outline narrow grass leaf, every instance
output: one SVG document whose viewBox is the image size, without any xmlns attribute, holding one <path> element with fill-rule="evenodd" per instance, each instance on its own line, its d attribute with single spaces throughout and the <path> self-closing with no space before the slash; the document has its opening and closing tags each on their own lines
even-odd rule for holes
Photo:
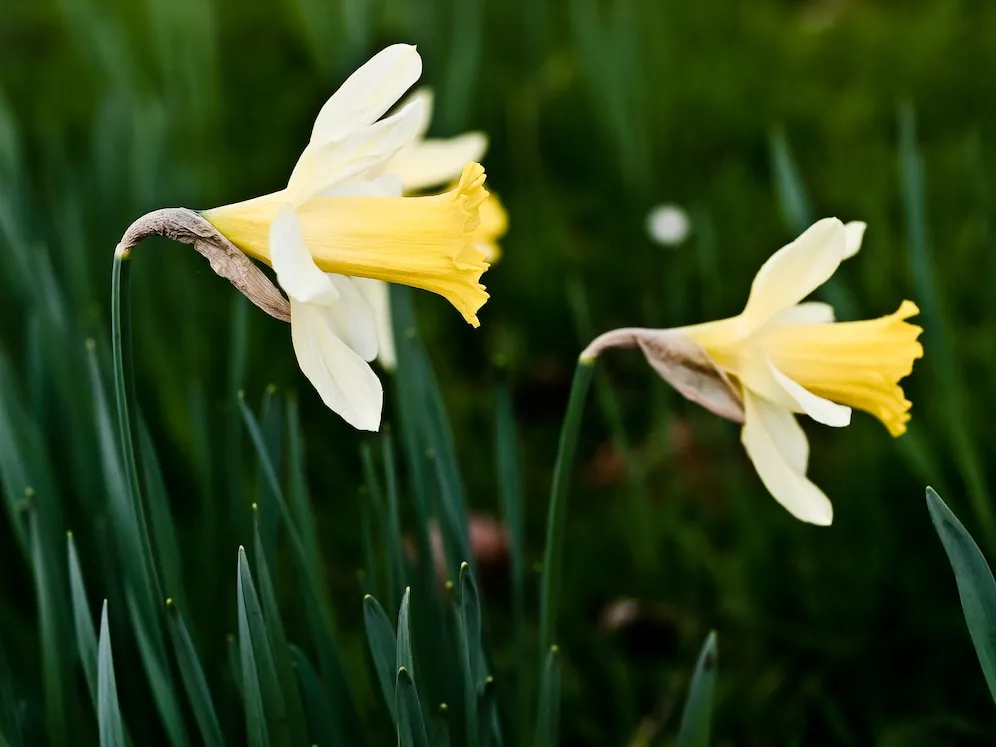
<svg viewBox="0 0 996 747">
<path fill-rule="evenodd" d="M 266 629 L 275 666 L 276 674 L 286 706 L 286 717 L 291 744 L 303 744 L 306 740 L 304 713 L 290 651 L 282 621 L 270 570 L 260 533 L 258 512 L 254 535 L 254 545 L 258 582 L 266 624 Z"/>
<path fill-rule="evenodd" d="M 171 639 L 181 678 L 202 739 L 205 747 L 221 747 L 225 744 L 215 708 L 199 656 L 186 627 L 180 610 L 172 599 L 167 599 L 166 603 L 168 632 Z"/>
<path fill-rule="evenodd" d="M 98 650 L 98 687 L 97 712 L 101 747 L 125 747 L 124 731 L 120 713 L 115 678 L 107 613 L 106 599 L 102 608 Z"/>
<path fill-rule="evenodd" d="M 381 442 L 385 476 L 387 508 L 387 521 L 384 528 L 385 542 L 389 564 L 392 570 L 391 576 L 393 584 L 390 590 L 390 603 L 394 604 L 400 599 L 403 589 L 407 584 L 405 559 L 401 526 L 397 469 L 393 440 L 389 429 L 385 427 Z"/>
<path fill-rule="evenodd" d="M 293 552 L 293 556 L 304 581 L 302 585 L 305 614 L 314 642 L 322 675 L 329 689 L 331 706 L 336 712 L 336 723 L 341 725 L 344 740 L 352 745 L 360 745 L 362 739 L 349 685 L 342 664 L 342 660 L 335 637 L 333 619 L 322 576 L 321 566 L 316 556 L 306 550 L 282 491 L 262 433 L 252 412 L 241 395 L 238 400 L 244 423 L 259 459 L 264 478 L 272 490 Z M 296 427 L 289 429 L 294 440 Z"/>
<path fill-rule="evenodd" d="M 450 747 L 451 741 L 450 739 L 449 710 L 447 703 L 441 703 L 436 713 L 431 720 L 431 744 L 435 747 Z"/>
<path fill-rule="evenodd" d="M 476 694 L 477 690 L 482 687 L 487 676 L 485 657 L 482 648 L 482 617 L 480 595 L 473 573 L 468 563 L 463 563 L 460 569 L 460 612 L 463 629 L 466 635 L 468 673 Z"/>
<path fill-rule="evenodd" d="M 415 675 L 410 626 L 410 604 L 411 592 L 410 587 L 405 589 L 399 611 L 397 630 L 396 668 L 405 668 L 409 677 L 414 681 Z"/>
<path fill-rule="evenodd" d="M 236 637 L 232 634 L 226 635 L 226 650 L 229 667 L 232 679 L 240 698 L 245 699 L 245 693 L 242 686 L 243 672 L 243 666 L 240 649 Z"/>
<path fill-rule="evenodd" d="M 682 716 L 676 747 L 708 747 L 711 729 L 717 662 L 717 640 L 715 632 L 711 632 L 707 638 L 700 653 L 692 679 Z"/>
<path fill-rule="evenodd" d="M 939 396 L 942 400 L 952 451 L 967 485 L 969 499 L 981 527 L 983 542 L 990 551 L 996 550 L 996 515 L 993 510 L 988 484 L 974 437 L 969 428 L 970 420 L 962 394 L 967 388 L 957 369 L 950 330 L 937 280 L 928 229 L 924 164 L 917 142 L 915 113 L 908 103 L 899 109 L 900 146 L 899 151 L 900 177 L 914 285 L 923 313 L 923 325 L 931 346 L 931 360 L 937 368 Z"/>
<path fill-rule="evenodd" d="M 513 686 L 517 701 L 515 722 L 524 730 L 530 703 L 530 687 L 526 686 L 533 681 L 532 658 L 526 655 L 526 624 L 525 601 L 526 570 L 524 501 L 519 453 L 520 443 L 509 384 L 503 382 L 495 391 L 495 457 L 497 466 L 498 490 L 504 521 L 508 531 L 512 603 L 517 669 Z M 526 733 L 522 730 L 516 734 L 520 741 L 525 741 Z"/>
<path fill-rule="evenodd" d="M 304 653 L 292 644 L 290 648 L 300 688 L 308 725 L 309 742 L 316 745 L 337 745 L 344 744 L 334 721 L 334 714 L 330 708 L 328 695 L 312 665 Z"/>
<path fill-rule="evenodd" d="M 155 639 L 163 632 L 158 628 L 158 617 L 153 625 L 149 625 L 143 617 L 139 603 L 130 588 L 125 589 L 125 599 L 132 628 L 153 697 L 170 742 L 175 747 L 185 747 L 188 743 L 185 723 L 174 683 L 172 672 L 164 649 L 161 653 L 157 646 L 164 645 L 162 641 Z"/>
<path fill-rule="evenodd" d="M 546 538 L 542 570 L 540 604 L 540 650 L 546 652 L 550 650 L 555 630 L 561 571 L 563 560 L 563 548 L 569 483 L 573 467 L 585 399 L 592 377 L 594 362 L 579 359 L 574 374 L 566 412 L 560 435 L 551 488 L 547 519 Z M 549 659 L 550 654 L 544 653 L 545 658 Z"/>
<path fill-rule="evenodd" d="M 402 667 L 398 669 L 396 685 L 398 721 L 397 727 L 400 747 L 429 747 L 428 738 L 424 722 L 418 695 L 413 679 L 407 669 Z"/>
<path fill-rule="evenodd" d="M 280 474 L 281 470 L 284 422 L 282 400 L 277 396 L 276 387 L 270 384 L 265 390 L 260 410 L 259 420 L 260 430 L 268 459 L 275 474 Z M 268 478 L 260 474 L 257 521 L 259 534 L 266 557 L 271 558 L 276 557 L 277 525 L 280 513 L 277 503 L 277 496 L 273 494 L 273 488 Z"/>
<path fill-rule="evenodd" d="M 366 595 L 363 602 L 364 622 L 368 644 L 376 676 L 383 696 L 391 714 L 393 722 L 397 723 L 395 691 L 395 680 L 398 667 L 397 650 L 397 637 L 385 612 L 377 600 L 370 595 Z"/>
<path fill-rule="evenodd" d="M 560 713 L 561 689 L 561 676 L 559 650 L 557 646 L 552 646 L 548 652 L 543 667 L 540 683 L 540 693 L 538 703 L 534 747 L 556 747 L 558 738 Z"/>
<path fill-rule="evenodd" d="M 66 738 L 69 733 L 66 711 L 66 689 L 68 680 L 62 648 L 64 641 L 59 620 L 59 600 L 56 593 L 59 586 L 52 574 L 53 568 L 51 553 L 43 541 L 39 519 L 29 494 L 29 514 L 31 559 L 37 602 L 41 642 L 42 674 L 45 696 L 45 709 L 48 732 L 53 742 Z"/>
<path fill-rule="evenodd" d="M 238 553 L 238 573 L 237 584 L 239 627 L 239 647 L 241 655 L 242 683 L 246 712 L 246 727 L 251 747 L 274 744 L 278 747 L 288 744 L 285 704 L 276 674 L 275 666 L 260 605 L 244 548 L 240 546 Z"/>
<path fill-rule="evenodd" d="M 992 697 L 996 702 L 996 582 L 988 564 L 976 543 L 961 523 L 932 488 L 928 487 L 926 491 L 927 506 L 935 528 L 943 544 L 954 572 L 967 625 Z"/>
<path fill-rule="evenodd" d="M 185 605 L 182 569 L 182 558 L 179 548 L 179 543 L 160 464 L 153 442 L 146 426 L 143 420 L 140 429 L 141 462 L 144 468 L 146 492 L 148 503 L 152 533 L 164 584 L 164 591 L 181 605 Z"/>
<path fill-rule="evenodd" d="M 20 709 L 15 696 L 13 679 L 4 649 L 0 644 L 0 733 L 5 737 L 8 747 L 24 747 L 24 739 L 21 726 Z"/>
<path fill-rule="evenodd" d="M 72 533 L 67 534 L 67 552 L 71 602 L 73 611 L 74 626 L 77 650 L 93 706 L 97 708 L 97 669 L 98 641 L 89 607 L 80 564 Z"/>
<path fill-rule="evenodd" d="M 479 716 L 479 733 L 477 743 L 478 747 L 491 747 L 495 742 L 495 727 L 497 715 L 497 704 L 495 683 L 493 677 L 489 676 L 484 680 L 477 708 Z"/>
</svg>

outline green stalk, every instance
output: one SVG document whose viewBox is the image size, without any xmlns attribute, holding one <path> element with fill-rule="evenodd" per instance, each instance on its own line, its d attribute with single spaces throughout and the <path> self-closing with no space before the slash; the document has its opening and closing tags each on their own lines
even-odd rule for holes
<svg viewBox="0 0 996 747">
<path fill-rule="evenodd" d="M 546 543 L 542 568 L 540 607 L 540 647 L 541 657 L 545 657 L 551 646 L 556 618 L 557 598 L 560 586 L 566 513 L 567 491 L 576 451 L 578 434 L 583 412 L 585 398 L 591 381 L 594 368 L 594 359 L 579 358 L 574 374 L 565 417 L 560 436 L 552 483 L 547 524 Z"/>
<path fill-rule="evenodd" d="M 112 348 L 115 395 L 121 453 L 127 484 L 137 516 L 141 533 L 142 544 L 147 554 L 147 562 L 154 586 L 157 600 L 164 597 L 159 579 L 155 556 L 147 523 L 140 484 L 138 458 L 135 446 L 139 439 L 137 421 L 132 416 L 132 410 L 137 409 L 133 371 L 130 301 L 131 293 L 130 275 L 131 249 L 120 245 L 115 251 L 113 263 L 111 298 Z"/>
</svg>

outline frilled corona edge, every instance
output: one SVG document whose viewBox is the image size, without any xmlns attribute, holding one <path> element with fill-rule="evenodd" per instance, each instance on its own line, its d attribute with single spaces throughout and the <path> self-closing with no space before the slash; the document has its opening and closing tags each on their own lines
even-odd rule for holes
<svg viewBox="0 0 996 747">
<path fill-rule="evenodd" d="M 287 300 L 263 272 L 241 251 L 209 222 L 196 212 L 185 208 L 164 208 L 149 213 L 134 221 L 125 232 L 115 251 L 115 256 L 120 259 L 128 258 L 133 248 L 149 236 L 159 236 L 193 246 L 195 250 L 207 259 L 213 271 L 218 275 L 226 279 L 254 304 L 272 317 L 285 322 L 290 322 L 290 308 Z"/>
</svg>

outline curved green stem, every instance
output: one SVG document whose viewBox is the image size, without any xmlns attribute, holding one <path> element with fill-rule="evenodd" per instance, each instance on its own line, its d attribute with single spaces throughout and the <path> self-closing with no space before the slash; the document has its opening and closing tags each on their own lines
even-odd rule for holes
<svg viewBox="0 0 996 747">
<path fill-rule="evenodd" d="M 540 606 L 540 655 L 545 658 L 553 641 L 563 556 L 563 548 L 568 486 L 573 465 L 586 394 L 591 381 L 595 362 L 594 358 L 581 357 L 577 362 L 564 421 L 560 436 L 552 483 L 547 523 L 546 541 L 542 570 Z"/>
<path fill-rule="evenodd" d="M 157 600 L 163 598 L 156 562 L 146 518 L 141 488 L 138 456 L 135 446 L 138 441 L 138 424 L 131 412 L 137 411 L 133 370 L 130 301 L 130 281 L 131 249 L 120 244 L 114 253 L 111 296 L 112 354 L 116 406 L 121 454 L 126 482 L 138 521 L 143 546 L 148 556 L 146 560 L 155 587 Z"/>
</svg>

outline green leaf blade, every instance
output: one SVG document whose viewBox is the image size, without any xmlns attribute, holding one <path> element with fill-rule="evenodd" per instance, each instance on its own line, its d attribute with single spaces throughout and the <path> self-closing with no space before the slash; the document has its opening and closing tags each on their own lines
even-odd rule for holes
<svg viewBox="0 0 996 747">
<path fill-rule="evenodd" d="M 700 653 L 692 679 L 682 716 L 677 743 L 677 747 L 708 747 L 710 737 L 715 686 L 717 659 L 717 638 L 715 632 L 711 632 L 707 638 Z"/>
<path fill-rule="evenodd" d="M 928 509 L 935 528 L 947 554 L 955 576 L 967 625 L 986 680 L 993 698 L 996 703 L 996 582 L 989 566 L 975 541 L 954 514 L 932 488 L 928 487 L 926 493 Z"/>
</svg>

